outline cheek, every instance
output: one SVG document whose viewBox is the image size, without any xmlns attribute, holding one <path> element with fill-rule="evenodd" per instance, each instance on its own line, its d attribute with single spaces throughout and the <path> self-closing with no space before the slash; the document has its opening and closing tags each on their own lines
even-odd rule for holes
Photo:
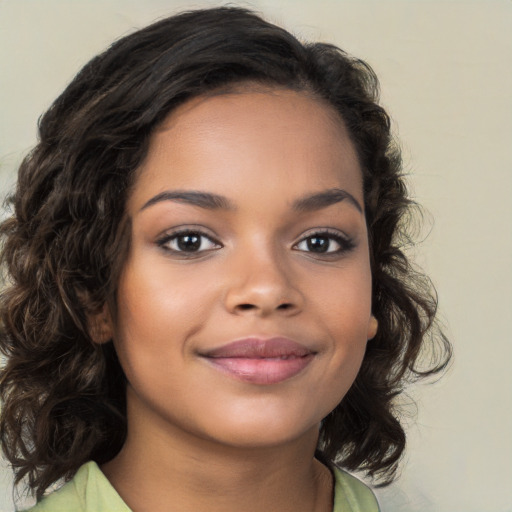
<svg viewBox="0 0 512 512">
<path fill-rule="evenodd" d="M 187 272 L 187 268 L 171 270 L 165 261 L 159 261 L 155 258 L 150 258 L 145 263 L 135 262 L 127 267 L 120 283 L 118 295 L 119 299 L 120 326 L 128 326 L 132 329 L 147 330 L 158 333 L 162 330 L 168 330 L 170 325 L 174 326 L 173 331 L 193 321 L 201 318 L 201 310 L 211 299 L 212 292 L 210 282 L 201 272 Z"/>
<path fill-rule="evenodd" d="M 362 362 L 368 340 L 369 326 L 372 322 L 371 311 L 371 274 L 368 265 L 362 264 L 358 272 L 340 274 L 340 278 L 331 280 L 322 287 L 312 288 L 315 292 L 314 309 L 317 323 L 323 326 L 329 339 L 329 374 L 339 385 L 338 389 L 347 389 L 355 378 Z"/>
<path fill-rule="evenodd" d="M 171 271 L 165 260 L 151 257 L 138 258 L 136 253 L 126 265 L 118 287 L 118 300 L 117 327 L 114 340 L 118 356 L 128 378 L 130 374 L 141 368 L 149 368 L 153 365 L 163 365 L 167 368 L 170 360 L 180 360 L 186 352 L 188 340 L 197 332 L 201 330 L 215 306 L 217 293 L 215 281 L 199 271 Z"/>
<path fill-rule="evenodd" d="M 361 335 L 366 343 L 367 339 L 368 324 L 371 317 L 372 287 L 371 271 L 366 261 L 362 260 L 349 272 L 342 269 L 336 274 L 322 276 L 322 280 L 311 281 L 308 286 L 311 303 L 319 317 L 323 317 L 327 328 L 339 333 L 344 332 L 359 339 Z"/>
</svg>

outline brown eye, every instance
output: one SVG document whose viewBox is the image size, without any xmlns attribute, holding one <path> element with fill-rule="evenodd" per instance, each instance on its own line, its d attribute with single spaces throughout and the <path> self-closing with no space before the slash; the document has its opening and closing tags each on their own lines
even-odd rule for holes
<svg viewBox="0 0 512 512">
<path fill-rule="evenodd" d="M 182 232 L 167 235 L 158 241 L 158 245 L 168 251 L 178 253 L 199 253 L 220 248 L 221 245 L 202 232 L 196 231 L 180 231 Z"/>
<path fill-rule="evenodd" d="M 186 251 L 193 252 L 198 251 L 201 247 L 202 240 L 201 239 L 201 235 L 195 234 L 188 234 L 184 235 L 180 235 L 175 238 L 176 243 L 177 247 L 180 251 Z"/>
<path fill-rule="evenodd" d="M 303 251 L 309 253 L 322 255 L 321 254 L 331 255 L 340 254 L 348 251 L 354 247 L 352 240 L 337 233 L 325 232 L 318 232 L 304 238 L 294 246 L 295 250 Z"/>
<path fill-rule="evenodd" d="M 315 236 L 309 237 L 306 241 L 307 249 L 311 252 L 324 253 L 329 251 L 331 243 L 331 240 L 326 236 Z"/>
</svg>

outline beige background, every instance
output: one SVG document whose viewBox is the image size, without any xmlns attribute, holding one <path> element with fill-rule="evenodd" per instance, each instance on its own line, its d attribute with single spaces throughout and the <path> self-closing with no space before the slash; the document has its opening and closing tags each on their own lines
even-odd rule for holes
<svg viewBox="0 0 512 512">
<path fill-rule="evenodd" d="M 512 319 L 512 97 L 512 1 L 486 1 L 380 0 L 339 1 L 256 0 L 233 3 L 255 8 L 302 37 L 333 42 L 370 63 L 381 77 L 383 102 L 395 121 L 394 127 L 401 139 L 414 197 L 428 209 L 428 237 L 418 250 L 417 260 L 431 273 L 439 291 L 441 314 L 457 353 L 449 374 L 438 384 L 418 386 L 412 393 L 418 404 L 418 417 L 409 426 L 410 441 L 402 476 L 393 486 L 378 492 L 383 512 L 512 512 L 512 441 L 512 345 L 509 331 Z M 16 164 L 35 141 L 37 118 L 85 62 L 114 39 L 178 9 L 219 4 L 215 2 L 191 2 L 164 0 L 0 0 L 0 189 L 2 197 L 13 184 Z M 9 471 L 0 471 L 0 511 L 12 510 Z"/>
</svg>

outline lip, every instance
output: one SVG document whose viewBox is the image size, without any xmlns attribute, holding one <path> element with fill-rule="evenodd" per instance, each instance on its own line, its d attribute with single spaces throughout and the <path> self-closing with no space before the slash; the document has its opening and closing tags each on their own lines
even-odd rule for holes
<svg viewBox="0 0 512 512">
<path fill-rule="evenodd" d="M 282 337 L 277 337 L 266 339 L 252 337 L 238 340 L 200 354 L 215 368 L 240 380 L 254 384 L 263 385 L 275 384 L 291 378 L 305 369 L 312 362 L 316 352 L 290 339 Z"/>
</svg>

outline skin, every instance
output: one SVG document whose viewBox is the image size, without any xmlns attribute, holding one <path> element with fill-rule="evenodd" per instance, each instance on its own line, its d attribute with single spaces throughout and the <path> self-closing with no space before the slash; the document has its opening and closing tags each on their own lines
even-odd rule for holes
<svg viewBox="0 0 512 512">
<path fill-rule="evenodd" d="M 368 340 L 376 334 L 377 324 L 371 313 L 371 275 L 360 166 L 344 125 L 330 107 L 302 92 L 248 89 L 190 100 L 171 114 L 155 134 L 126 207 L 132 222 L 132 244 L 119 282 L 117 322 L 104 333 L 105 340 L 112 333 L 119 359 L 127 377 L 128 437 L 120 455 L 101 468 L 132 510 L 287 511 L 332 510 L 332 484 L 329 471 L 314 458 L 320 421 L 340 402 L 357 375 Z M 203 354 L 234 340 L 251 336 L 266 338 L 284 335 L 314 352 L 311 362 L 298 374 L 269 386 L 247 382 L 217 369 Z M 224 197 L 230 208 L 209 208 L 160 194 L 178 191 L 199 191 Z M 336 188 L 350 194 L 333 204 L 314 204 L 297 212 L 296 203 L 307 196 Z M 176 229 L 202 232 L 199 250 L 180 251 L 185 239 L 176 237 Z M 311 237 L 316 234 L 329 251 L 311 250 Z"/>
</svg>

